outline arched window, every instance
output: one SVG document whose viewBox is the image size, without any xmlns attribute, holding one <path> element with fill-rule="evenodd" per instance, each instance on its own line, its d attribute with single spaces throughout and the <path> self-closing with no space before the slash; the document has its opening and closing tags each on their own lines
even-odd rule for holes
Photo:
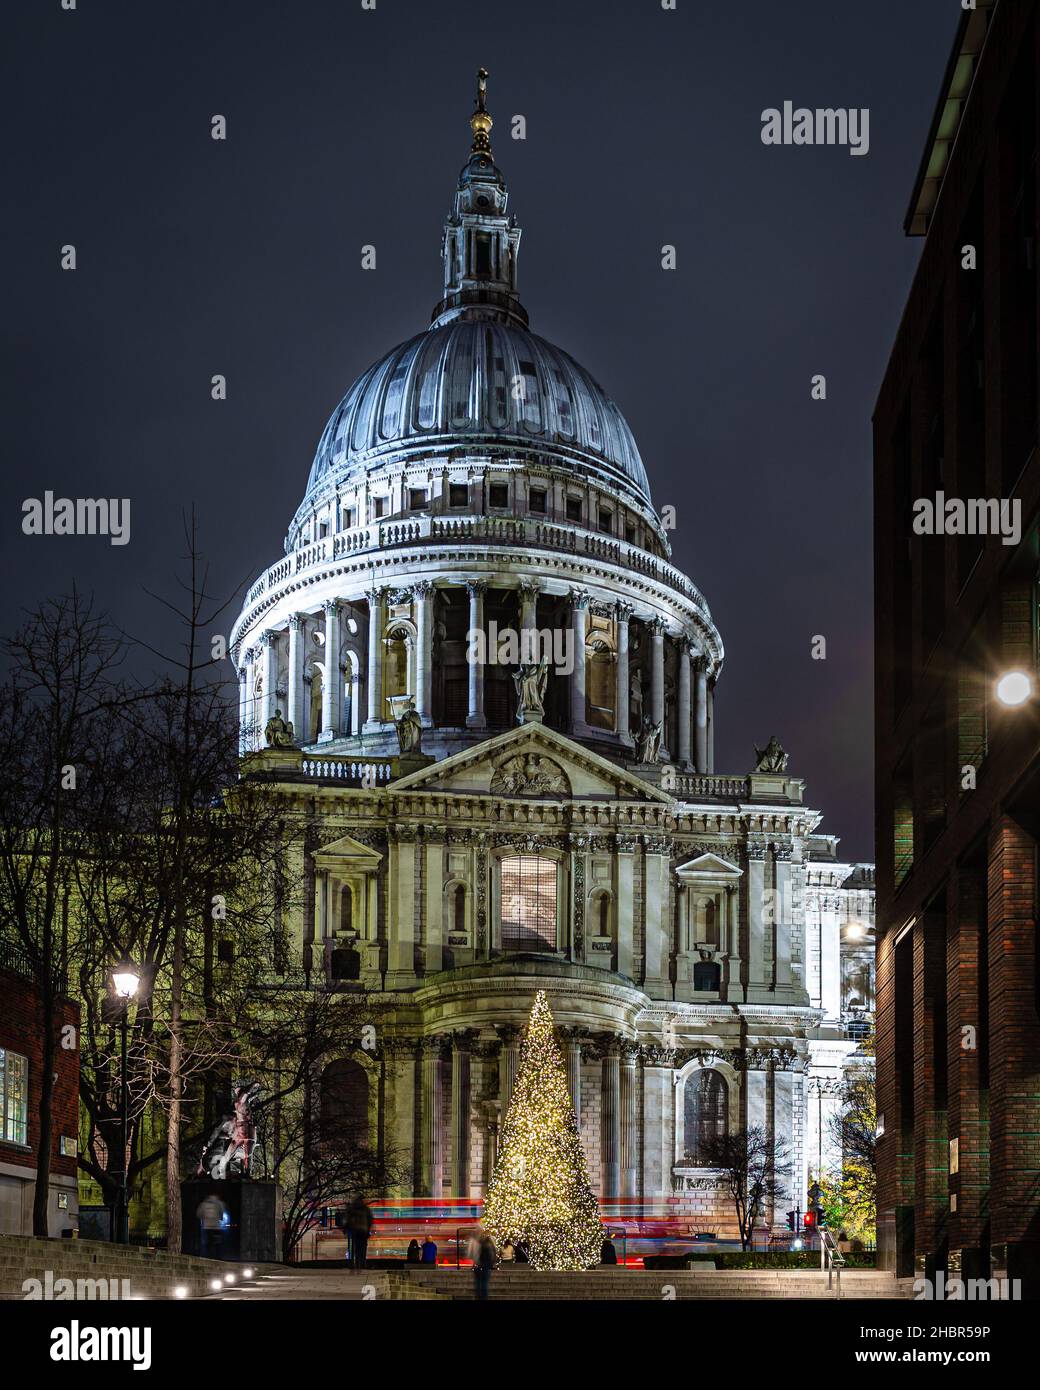
<svg viewBox="0 0 1040 1390">
<path fill-rule="evenodd" d="M 346 1142 L 362 1144 L 368 1140 L 368 1079 L 366 1071 L 358 1062 L 348 1059 L 341 1059 L 328 1064 L 322 1073 L 320 1085 L 320 1112 L 321 1138 L 331 1142 Z"/>
<path fill-rule="evenodd" d="M 553 860 L 535 855 L 506 856 L 501 862 L 501 938 L 503 951 L 555 951 L 557 947 L 557 864 Z"/>
<path fill-rule="evenodd" d="M 727 1134 L 728 1089 L 725 1080 L 719 1072 L 712 1070 L 701 1070 L 687 1079 L 684 1096 L 684 1145 L 686 1162 L 694 1166 L 704 1166 L 707 1161 L 705 1156 L 711 1141 Z"/>
<path fill-rule="evenodd" d="M 389 721 L 394 718 L 394 708 L 391 702 L 393 697 L 410 693 L 409 676 L 409 659 L 410 637 L 406 628 L 396 627 L 387 634 L 383 672 L 384 720 Z"/>
<path fill-rule="evenodd" d="M 310 688 L 309 713 L 309 722 L 307 730 L 301 734 L 301 738 L 307 741 L 316 742 L 321 729 L 322 719 L 323 689 L 323 672 L 316 663 L 312 669 Z"/>
<path fill-rule="evenodd" d="M 341 891 L 340 916 L 340 929 L 345 932 L 353 931 L 353 894 L 350 885 L 344 885 Z"/>
</svg>

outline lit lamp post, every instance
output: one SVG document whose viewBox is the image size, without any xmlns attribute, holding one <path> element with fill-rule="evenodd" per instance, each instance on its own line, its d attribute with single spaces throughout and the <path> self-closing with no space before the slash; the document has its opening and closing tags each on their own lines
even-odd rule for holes
<svg viewBox="0 0 1040 1390">
<path fill-rule="evenodd" d="M 996 687 L 997 698 L 1004 705 L 1011 708 L 1018 707 L 1024 704 L 1031 698 L 1033 691 L 1032 678 L 1025 672 L 1016 670 L 1005 673 L 998 679 Z"/>
<path fill-rule="evenodd" d="M 121 1033 L 121 1156 L 115 1239 L 122 1244 L 128 1244 L 128 1082 L 127 1041 L 130 1005 L 137 992 L 141 976 L 130 960 L 125 957 L 112 970 L 112 980 L 114 993 L 122 1002 L 120 1025 Z"/>
</svg>

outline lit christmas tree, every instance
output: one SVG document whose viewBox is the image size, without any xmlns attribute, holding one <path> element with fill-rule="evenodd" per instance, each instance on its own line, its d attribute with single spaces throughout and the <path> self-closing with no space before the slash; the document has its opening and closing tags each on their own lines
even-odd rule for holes
<svg viewBox="0 0 1040 1390">
<path fill-rule="evenodd" d="M 554 1034 L 553 1019 L 545 991 L 538 991 L 522 1040 L 518 1073 L 503 1129 L 500 1151 L 484 1202 L 484 1224 L 497 1244 L 524 1242 L 534 1268 L 560 1271 L 585 1269 L 599 1263 L 603 1236 L 597 1199 L 591 1188 L 568 1086 L 564 1061 Z"/>
</svg>

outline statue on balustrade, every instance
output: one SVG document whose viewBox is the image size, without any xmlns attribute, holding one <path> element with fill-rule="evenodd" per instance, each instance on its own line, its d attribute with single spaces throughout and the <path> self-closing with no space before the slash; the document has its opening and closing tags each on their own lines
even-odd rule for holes
<svg viewBox="0 0 1040 1390">
<path fill-rule="evenodd" d="M 651 718 L 645 717 L 643 721 L 636 739 L 636 749 L 638 760 L 645 764 L 656 764 L 660 759 L 660 751 L 663 734 L 663 722 L 654 722 Z"/>
<path fill-rule="evenodd" d="M 764 750 L 755 747 L 756 763 L 754 771 L 766 773 L 786 773 L 788 762 L 788 755 L 774 735 Z"/>
<path fill-rule="evenodd" d="M 541 723 L 544 717 L 544 699 L 547 682 L 549 663 L 547 658 L 535 664 L 522 664 L 517 671 L 512 674 L 518 700 L 517 715 L 518 723 Z"/>
<path fill-rule="evenodd" d="M 422 727 L 420 719 L 413 702 L 410 698 L 395 722 L 401 754 L 421 754 Z"/>
<path fill-rule="evenodd" d="M 283 748 L 292 746 L 294 741 L 294 727 L 292 722 L 286 722 L 282 717 L 282 713 L 279 708 L 267 722 L 265 729 L 265 739 L 268 747 Z"/>
</svg>

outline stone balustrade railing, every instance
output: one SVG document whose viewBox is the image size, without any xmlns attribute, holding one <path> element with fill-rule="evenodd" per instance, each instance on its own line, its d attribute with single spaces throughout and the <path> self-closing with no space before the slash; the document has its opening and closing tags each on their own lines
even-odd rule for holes
<svg viewBox="0 0 1040 1390">
<path fill-rule="evenodd" d="M 666 789 L 673 792 L 679 797 L 695 800 L 726 799 L 750 800 L 751 796 L 751 777 L 739 777 L 711 774 L 690 774 L 678 773 L 668 780 Z"/>
<path fill-rule="evenodd" d="M 374 758 L 324 757 L 305 756 L 302 765 L 304 776 L 316 779 L 333 781 L 343 785 L 372 788 L 386 785 L 391 779 L 391 760 Z"/>
<path fill-rule="evenodd" d="M 412 519 L 380 521 L 352 528 L 294 551 L 268 569 L 252 586 L 247 597 L 247 607 L 291 577 L 323 564 L 368 551 L 402 548 L 427 542 L 494 542 L 539 547 L 602 560 L 646 576 L 679 592 L 710 621 L 708 606 L 697 587 L 675 566 L 633 544 L 579 528 L 529 519 L 521 520 L 512 518 L 423 516 Z"/>
</svg>

